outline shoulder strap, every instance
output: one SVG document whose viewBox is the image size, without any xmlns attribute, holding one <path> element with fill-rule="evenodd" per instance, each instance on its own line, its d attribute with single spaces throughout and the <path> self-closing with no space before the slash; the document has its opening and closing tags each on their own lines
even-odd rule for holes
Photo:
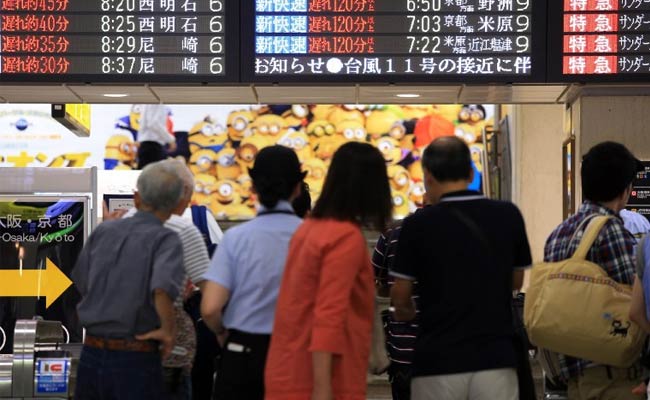
<svg viewBox="0 0 650 400">
<path fill-rule="evenodd" d="M 466 227 L 470 229 L 476 238 L 481 244 L 490 256 L 492 256 L 492 247 L 489 241 L 485 235 L 475 222 L 469 217 L 462 212 L 452 206 L 448 206 L 447 209 L 459 219 Z"/>
<path fill-rule="evenodd" d="M 598 216 L 593 218 L 589 223 L 586 229 L 578 247 L 571 258 L 574 259 L 578 259 L 582 260 L 586 259 L 588 253 L 601 231 L 604 226 L 611 217 L 609 216 Z"/>
</svg>

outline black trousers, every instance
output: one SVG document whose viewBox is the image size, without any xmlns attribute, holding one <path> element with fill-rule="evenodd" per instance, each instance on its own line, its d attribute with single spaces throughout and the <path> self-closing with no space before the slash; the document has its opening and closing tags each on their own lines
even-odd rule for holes
<svg viewBox="0 0 650 400">
<path fill-rule="evenodd" d="M 270 335 L 251 334 L 230 329 L 228 338 L 222 351 L 219 363 L 213 396 L 213 400 L 264 400 L 264 371 L 270 340 Z"/>
<path fill-rule="evenodd" d="M 161 144 L 157 142 L 151 141 L 144 141 L 140 143 L 138 149 L 138 169 L 142 169 L 148 164 L 152 163 L 166 159 L 166 154 L 165 150 Z"/>
<path fill-rule="evenodd" d="M 411 394 L 410 386 L 411 384 L 412 366 L 409 364 L 401 364 L 392 362 L 388 370 L 389 380 L 391 385 L 392 397 L 393 400 L 410 400 Z"/>
</svg>

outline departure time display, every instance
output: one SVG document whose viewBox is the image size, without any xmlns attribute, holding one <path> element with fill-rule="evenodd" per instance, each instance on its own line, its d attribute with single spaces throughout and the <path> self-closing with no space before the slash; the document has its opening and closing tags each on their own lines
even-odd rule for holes
<svg viewBox="0 0 650 400">
<path fill-rule="evenodd" d="M 620 81 L 638 79 L 647 80 L 650 73 L 650 0 L 562 0 L 562 9 L 554 10 L 549 33 L 555 32 L 552 26 L 559 27 L 562 36 L 552 39 L 559 45 L 550 47 L 552 61 L 551 70 L 553 80 L 570 81 L 613 80 Z"/>
<path fill-rule="evenodd" d="M 188 80 L 193 81 L 238 81 L 238 18 L 239 4 L 237 0 L 0 0 L 0 80 L 44 80 L 51 75 L 53 80 L 65 76 L 66 81 L 113 81 L 117 75 L 127 75 L 138 81 Z"/>
<path fill-rule="evenodd" d="M 253 19 L 244 24 L 253 32 L 243 32 L 244 51 L 251 51 L 243 58 L 254 64 L 242 73 L 251 81 L 272 81 L 303 80 L 307 77 L 338 81 L 370 80 L 407 81 L 422 80 L 543 81 L 545 61 L 544 52 L 545 2 L 540 0 L 273 0 L 253 0 L 243 4 L 242 17 Z"/>
</svg>

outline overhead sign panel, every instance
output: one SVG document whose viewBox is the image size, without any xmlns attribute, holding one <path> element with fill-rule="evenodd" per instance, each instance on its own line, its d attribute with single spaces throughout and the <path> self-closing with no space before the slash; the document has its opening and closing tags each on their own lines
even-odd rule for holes
<svg viewBox="0 0 650 400">
<path fill-rule="evenodd" d="M 541 81 L 545 80 L 545 2 L 540 0 L 464 0 L 460 1 L 428 0 L 253 0 L 242 4 L 243 32 L 242 38 L 243 52 L 242 58 L 247 64 L 242 64 L 243 79 L 253 81 L 300 81 L 313 79 L 343 82 L 356 81 L 396 82 L 405 81 L 523 82 Z"/>
<path fill-rule="evenodd" d="M 239 78 L 238 54 L 239 5 L 237 0 L 0 0 L 0 81 L 32 81 L 41 82 L 52 80 L 94 82 L 207 81 L 236 82 Z"/>
<path fill-rule="evenodd" d="M 639 80 L 646 81 L 650 75 L 650 2 L 646 0 L 562 0 L 562 4 L 557 4 L 551 9 L 549 31 L 552 44 L 549 48 L 549 72 L 551 81 L 622 81 Z"/>
</svg>

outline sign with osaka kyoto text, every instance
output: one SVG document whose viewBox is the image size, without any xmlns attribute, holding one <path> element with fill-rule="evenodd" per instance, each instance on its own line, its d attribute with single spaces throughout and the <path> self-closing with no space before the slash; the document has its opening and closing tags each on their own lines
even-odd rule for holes
<svg viewBox="0 0 650 400">
<path fill-rule="evenodd" d="M 545 0 L 268 0 L 252 0 L 242 3 L 242 77 L 244 81 L 303 81 L 313 79 L 335 81 L 369 81 L 388 82 L 411 81 L 473 81 L 482 82 L 543 81 L 545 77 Z"/>
</svg>

